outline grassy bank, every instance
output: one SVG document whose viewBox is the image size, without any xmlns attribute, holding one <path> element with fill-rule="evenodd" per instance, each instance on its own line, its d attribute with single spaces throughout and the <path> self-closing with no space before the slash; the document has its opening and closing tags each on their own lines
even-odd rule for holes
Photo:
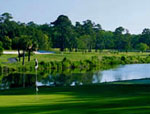
<svg viewBox="0 0 150 114">
<path fill-rule="evenodd" d="M 3 114 L 57 114 L 78 114 L 96 113 L 107 114 L 150 114 L 150 109 L 149 111 L 150 105 L 148 99 L 150 99 L 150 85 L 107 85 L 103 84 L 101 85 L 90 85 L 75 87 L 66 87 L 44 88 L 39 88 L 39 92 L 38 95 L 35 95 L 35 89 L 33 88 L 21 89 L 14 89 L 10 90 L 0 91 L 0 113 Z"/>
<path fill-rule="evenodd" d="M 68 53 L 68 52 L 52 54 L 48 55 L 32 55 L 31 57 L 31 61 L 29 62 L 27 62 L 27 56 L 26 59 L 25 64 L 23 67 L 21 62 L 13 63 L 6 63 L 8 62 L 8 58 L 17 57 L 17 55 L 2 55 L 0 58 L 0 62 L 2 67 L 3 66 L 11 68 L 16 69 L 24 67 L 29 70 L 35 69 L 34 68 L 34 59 L 37 58 L 39 62 L 39 66 L 42 70 L 46 68 L 49 69 L 54 69 L 59 70 L 63 68 L 73 68 L 86 69 L 90 69 L 94 67 L 98 67 L 98 69 L 105 69 L 110 67 L 110 65 L 129 64 L 140 63 L 150 63 L 150 58 L 149 53 L 130 52 L 127 53 L 123 52 L 118 53 L 118 52 L 103 51 L 103 52 L 98 53 L 100 52 L 95 53 L 95 52 L 90 53 L 74 52 Z"/>
</svg>

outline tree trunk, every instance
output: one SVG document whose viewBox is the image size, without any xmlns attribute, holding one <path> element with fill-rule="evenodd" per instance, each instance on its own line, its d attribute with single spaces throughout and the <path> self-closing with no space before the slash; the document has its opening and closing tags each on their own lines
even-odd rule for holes
<svg viewBox="0 0 150 114">
<path fill-rule="evenodd" d="M 20 55 L 21 57 L 20 53 L 20 49 L 18 49 L 18 53 L 19 63 L 20 61 Z"/>
<path fill-rule="evenodd" d="M 91 52 L 91 48 L 90 49 L 89 47 L 88 52 Z"/>
<path fill-rule="evenodd" d="M 64 43 L 64 39 L 63 39 L 60 45 L 60 51 L 64 51 L 65 48 Z"/>
<path fill-rule="evenodd" d="M 28 53 L 28 61 L 30 61 L 31 50 L 29 48 Z"/>
<path fill-rule="evenodd" d="M 74 50 L 71 48 L 69 48 L 69 51 L 72 52 Z"/>
<path fill-rule="evenodd" d="M 64 51 L 64 48 L 60 48 L 60 51 Z"/>
<path fill-rule="evenodd" d="M 79 49 L 75 48 L 75 52 L 78 52 L 78 50 Z"/>
<path fill-rule="evenodd" d="M 88 50 L 88 52 L 92 52 L 92 47 L 91 44 Z"/>
<path fill-rule="evenodd" d="M 22 65 L 24 65 L 25 57 L 25 50 L 23 50 L 23 60 Z"/>
<path fill-rule="evenodd" d="M 98 52 L 98 48 L 96 46 L 95 52 Z"/>
</svg>

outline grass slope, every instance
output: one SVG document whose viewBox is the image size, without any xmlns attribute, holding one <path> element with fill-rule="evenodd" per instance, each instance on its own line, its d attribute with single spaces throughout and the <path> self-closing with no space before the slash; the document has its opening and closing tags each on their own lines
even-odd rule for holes
<svg viewBox="0 0 150 114">
<path fill-rule="evenodd" d="M 100 85 L 90 85 L 75 87 L 65 87 L 39 88 L 39 94 L 35 96 L 35 90 L 34 88 L 22 89 L 14 89 L 10 90 L 0 91 L 0 114 L 89 114 L 87 113 L 96 114 L 149 114 L 150 112 L 150 105 L 149 101 L 150 97 L 150 85 L 120 85 L 106 84 L 102 84 Z"/>
<path fill-rule="evenodd" d="M 95 53 L 97 52 L 86 53 L 78 52 L 72 52 L 68 53 L 70 52 L 59 53 L 47 55 L 35 55 L 31 56 L 31 61 L 29 62 L 27 62 L 27 58 L 26 56 L 25 62 L 25 66 L 34 66 L 34 59 L 37 58 L 40 64 L 41 61 L 47 62 L 54 61 L 62 61 L 64 58 L 65 57 L 71 61 L 77 61 L 89 59 L 93 56 L 97 56 L 100 60 L 103 56 L 114 56 L 118 57 L 119 55 L 119 57 L 124 56 L 138 56 L 142 58 L 143 57 L 145 57 L 149 55 L 149 53 L 132 52 L 124 53 L 126 52 L 115 53 L 108 51 L 104 51 L 100 53 L 99 52 Z M 22 66 L 22 63 L 21 62 L 13 63 L 14 64 L 10 63 L 6 63 L 4 62 L 8 62 L 8 58 L 17 57 L 17 55 L 13 55 L 5 54 L 1 56 L 0 57 L 0 64 L 3 66 L 7 66 L 14 68 Z"/>
</svg>

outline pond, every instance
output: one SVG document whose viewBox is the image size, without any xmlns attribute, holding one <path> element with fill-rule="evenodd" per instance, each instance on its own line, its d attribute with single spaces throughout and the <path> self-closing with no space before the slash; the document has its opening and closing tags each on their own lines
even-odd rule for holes
<svg viewBox="0 0 150 114">
<path fill-rule="evenodd" d="M 127 81 L 133 80 L 131 81 L 135 80 L 139 83 L 144 81 L 142 80 L 147 80 L 143 82 L 150 83 L 150 81 L 148 80 L 150 77 L 150 64 L 133 64 L 129 65 L 120 65 L 119 67 L 112 69 L 101 71 L 91 72 L 93 71 L 79 72 L 73 72 L 73 73 L 69 71 L 70 72 L 53 72 L 39 71 L 37 72 L 37 76 L 36 78 L 36 73 L 35 71 L 30 73 L 20 72 L 13 72 L 9 73 L 5 72 L 1 73 L 0 80 L 0 89 L 5 89 L 23 87 L 23 88 L 28 87 L 34 87 L 35 85 L 40 86 L 71 86 L 82 85 L 100 83 L 113 82 L 120 81 L 124 81 L 129 80 Z M 137 79 L 142 79 L 141 81 Z"/>
<path fill-rule="evenodd" d="M 122 81 L 143 79 L 147 79 L 150 78 L 150 64 L 132 64 L 128 65 L 121 65 L 117 68 L 103 71 L 101 71 L 103 72 L 99 71 L 99 75 L 101 78 L 99 82 L 99 83 L 106 82 L 111 82 Z M 97 79 L 96 80 L 97 82 Z"/>
</svg>

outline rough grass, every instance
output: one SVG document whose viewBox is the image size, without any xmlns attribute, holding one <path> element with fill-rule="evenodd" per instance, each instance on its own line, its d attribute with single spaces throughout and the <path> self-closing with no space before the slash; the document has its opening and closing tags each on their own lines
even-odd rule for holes
<svg viewBox="0 0 150 114">
<path fill-rule="evenodd" d="M 145 57 L 149 55 L 150 53 L 145 53 L 133 52 L 129 52 L 127 53 L 123 52 L 117 53 L 108 51 L 104 51 L 102 52 L 96 52 L 98 53 L 94 52 L 89 53 L 87 52 L 88 53 L 77 52 L 73 52 L 69 53 L 69 52 L 60 53 L 45 55 L 35 55 L 31 56 L 31 62 L 29 62 L 28 63 L 27 58 L 26 56 L 25 62 L 25 66 L 31 66 L 29 65 L 33 66 L 34 64 L 34 59 L 37 58 L 39 62 L 44 61 L 44 62 L 57 61 L 62 61 L 64 58 L 65 57 L 71 61 L 78 61 L 82 60 L 89 59 L 93 56 L 97 56 L 100 60 L 103 56 L 114 56 L 118 57 L 125 56 L 134 56 Z M 17 55 L 3 55 L 1 56 L 0 57 L 0 64 L 3 66 L 8 66 L 14 68 L 20 66 L 22 66 L 21 62 L 15 63 L 6 63 L 4 62 L 8 62 L 8 58 L 15 57 L 17 57 Z"/>
<path fill-rule="evenodd" d="M 33 88 L 21 89 L 14 89 L 10 90 L 0 91 L 0 113 L 3 114 L 86 114 L 90 113 L 95 114 L 149 114 L 150 112 L 149 107 L 150 109 L 150 102 L 149 104 L 150 94 L 150 85 L 108 85 L 103 84 L 99 85 L 90 85 L 75 87 L 64 87 L 40 88 L 39 91 L 38 95 L 35 95 L 35 89 Z"/>
</svg>

